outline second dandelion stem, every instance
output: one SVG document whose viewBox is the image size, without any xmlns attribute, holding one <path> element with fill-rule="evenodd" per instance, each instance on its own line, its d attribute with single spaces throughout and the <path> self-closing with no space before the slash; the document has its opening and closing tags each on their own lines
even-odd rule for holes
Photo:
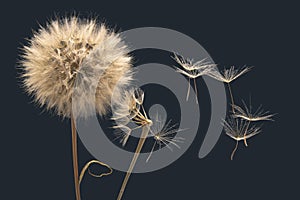
<svg viewBox="0 0 300 200">
<path fill-rule="evenodd" d="M 130 165 L 125 177 L 119 193 L 117 200 L 121 200 L 127 184 L 131 174 L 135 165 L 142 148 L 150 130 L 150 126 L 148 125 L 144 125 L 142 129 L 142 133 L 133 158 Z"/>
</svg>

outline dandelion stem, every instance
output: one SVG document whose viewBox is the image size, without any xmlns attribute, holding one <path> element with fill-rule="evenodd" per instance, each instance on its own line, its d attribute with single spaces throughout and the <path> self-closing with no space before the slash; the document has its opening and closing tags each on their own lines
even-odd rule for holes
<svg viewBox="0 0 300 200">
<path fill-rule="evenodd" d="M 190 76 L 188 79 L 188 89 L 187 94 L 186 101 L 188 101 L 190 90 Z"/>
<path fill-rule="evenodd" d="M 128 170 L 125 177 L 119 193 L 117 200 L 121 200 L 127 184 L 130 176 L 136 163 L 138 157 L 145 142 L 150 129 L 150 126 L 148 125 L 144 125 L 142 129 L 142 133 L 134 155 Z"/>
<path fill-rule="evenodd" d="M 227 83 L 230 95 L 232 106 L 231 104 L 233 115 L 235 113 L 234 108 L 234 100 L 231 88 L 230 83 Z"/>
<path fill-rule="evenodd" d="M 197 87 L 196 80 L 194 77 L 194 85 L 195 93 L 196 97 L 195 95 L 196 100 L 196 104 L 198 104 L 198 96 Z"/>
<path fill-rule="evenodd" d="M 238 147 L 238 141 L 236 141 L 236 143 L 235 147 L 232 152 L 231 156 L 231 160 L 233 160 L 234 155 Z"/>
<path fill-rule="evenodd" d="M 78 162 L 77 145 L 77 134 L 76 129 L 75 120 L 72 114 L 71 119 L 71 123 L 72 141 L 72 146 L 73 164 L 74 182 L 75 184 L 76 200 L 80 200 L 81 199 L 80 195 L 79 178 Z"/>
<path fill-rule="evenodd" d="M 247 132 L 251 122 L 249 121 L 246 127 L 244 134 L 244 142 L 245 146 L 248 146 L 246 136 Z"/>
</svg>

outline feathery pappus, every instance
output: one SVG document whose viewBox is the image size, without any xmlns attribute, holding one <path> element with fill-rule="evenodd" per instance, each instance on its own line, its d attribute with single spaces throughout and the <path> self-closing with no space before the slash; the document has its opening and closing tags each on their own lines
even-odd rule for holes
<svg viewBox="0 0 300 200">
<path fill-rule="evenodd" d="M 42 106 L 45 106 L 47 110 L 53 109 L 59 115 L 65 117 L 70 117 L 72 109 L 72 99 L 76 85 L 76 93 L 75 97 L 80 96 L 77 100 L 76 111 L 79 117 L 86 117 L 91 113 L 90 105 L 95 104 L 96 110 L 101 115 L 105 115 L 110 104 L 113 91 L 121 93 L 116 87 L 122 87 L 129 84 L 132 78 L 131 65 L 131 58 L 128 54 L 129 51 L 127 47 L 122 41 L 120 36 L 107 28 L 105 25 L 98 25 L 95 20 L 81 19 L 74 17 L 52 20 L 47 24 L 45 28 L 41 27 L 33 36 L 29 41 L 29 44 L 23 48 L 24 52 L 22 56 L 21 67 L 24 70 L 22 75 L 25 89 L 28 93 L 33 95 L 35 100 Z M 95 93 L 91 94 L 93 87 L 94 85 Z M 84 70 L 79 69 L 84 65 Z"/>
<path fill-rule="evenodd" d="M 217 65 L 207 61 L 206 62 L 206 58 L 196 62 L 193 62 L 193 60 L 188 58 L 184 58 L 175 53 L 174 52 L 174 57 L 172 57 L 181 67 L 182 68 L 175 67 L 176 71 L 176 72 L 180 73 L 188 78 L 188 89 L 187 94 L 186 101 L 188 101 L 190 90 L 191 85 L 190 84 L 192 78 L 194 81 L 194 89 L 196 94 L 195 98 L 197 105 L 198 103 L 198 93 L 196 79 L 200 77 L 205 75 L 209 75 L 211 72 L 216 66 Z"/>
</svg>

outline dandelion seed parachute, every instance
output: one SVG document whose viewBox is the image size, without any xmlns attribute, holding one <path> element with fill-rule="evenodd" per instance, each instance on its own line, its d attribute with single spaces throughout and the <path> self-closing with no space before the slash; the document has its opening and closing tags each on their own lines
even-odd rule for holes
<svg viewBox="0 0 300 200">
<path fill-rule="evenodd" d="M 261 132 L 261 127 L 256 127 L 258 126 L 253 125 L 249 127 L 247 122 L 243 120 L 236 118 L 230 117 L 226 120 L 228 121 L 224 121 L 224 128 L 226 135 L 237 141 L 243 140 L 245 136 L 247 139 L 256 135 Z"/>
<path fill-rule="evenodd" d="M 220 73 L 219 71 L 215 70 L 211 70 L 207 75 L 219 81 L 223 82 L 227 84 L 231 101 L 232 113 L 235 113 L 234 105 L 235 106 L 232 90 L 230 84 L 232 82 L 244 74 L 248 72 L 253 68 L 251 67 L 245 67 L 238 69 L 237 69 L 233 66 L 232 66 L 228 69 L 224 69 L 223 72 Z"/>
<path fill-rule="evenodd" d="M 207 61 L 205 60 L 207 59 L 203 59 L 194 63 L 192 59 L 186 58 L 188 59 L 185 59 L 181 56 L 177 55 L 179 54 L 174 53 L 174 57 L 172 57 L 181 67 L 182 69 L 175 67 L 176 71 L 182 74 L 187 77 L 188 77 L 188 88 L 186 100 L 188 101 L 190 90 L 190 82 L 192 78 L 194 81 L 194 87 L 196 94 L 195 99 L 196 97 L 196 102 L 198 105 L 198 93 L 197 89 L 196 78 L 200 77 L 201 76 L 208 75 L 212 73 L 211 71 L 216 71 L 213 69 L 217 66 L 216 65 Z"/>
<path fill-rule="evenodd" d="M 250 126 L 250 124 L 246 121 L 242 119 L 238 118 L 235 118 L 232 116 L 227 119 L 227 120 L 223 122 L 225 134 L 236 141 L 236 145 L 232 152 L 231 156 L 231 160 L 233 160 L 234 155 L 238 147 L 238 143 L 239 141 L 248 139 L 260 133 L 261 131 L 261 127 L 258 127 L 254 125 Z"/>
<path fill-rule="evenodd" d="M 176 128 L 177 124 L 170 125 L 172 120 L 167 121 L 166 117 L 162 117 L 157 114 L 159 113 L 157 113 L 153 120 L 153 124 L 150 129 L 151 136 L 152 136 L 155 141 L 153 145 L 150 153 L 146 161 L 147 162 L 149 161 L 154 151 L 157 144 L 160 150 L 164 145 L 172 151 L 173 151 L 172 147 L 170 146 L 172 145 L 180 149 L 180 147 L 178 143 L 183 143 L 184 139 L 185 138 L 180 137 L 177 137 L 176 134 L 177 132 L 184 131 L 184 129 L 178 129 Z"/>
<path fill-rule="evenodd" d="M 244 110 L 242 107 L 235 105 L 234 104 L 235 114 L 232 116 L 236 118 L 241 118 L 245 120 L 253 122 L 262 121 L 270 121 L 274 120 L 271 118 L 275 115 L 273 114 L 269 114 L 269 111 L 264 111 L 261 106 L 254 112 L 252 112 L 252 108 L 251 104 L 248 108 L 247 106 L 243 100 Z"/>
<path fill-rule="evenodd" d="M 253 67 L 244 67 L 239 69 L 238 67 L 237 69 L 233 66 L 232 66 L 228 69 L 224 69 L 223 72 L 220 73 L 220 72 L 216 70 L 212 70 L 207 74 L 211 77 L 219 81 L 226 83 L 230 83 L 238 78 L 244 74 L 250 71 Z"/>
<path fill-rule="evenodd" d="M 252 111 L 252 107 L 250 102 L 249 108 L 243 100 L 244 110 L 242 107 L 235 105 L 233 105 L 235 112 L 232 117 L 235 118 L 239 118 L 243 120 L 247 121 L 248 125 L 247 127 L 249 126 L 251 122 L 268 121 L 273 121 L 272 116 L 273 118 L 274 114 L 269 114 L 269 111 L 263 111 L 262 106 L 261 106 L 254 112 Z M 248 146 L 246 137 L 244 137 L 244 142 L 245 146 Z M 246 136 L 245 134 L 244 136 Z"/>
</svg>

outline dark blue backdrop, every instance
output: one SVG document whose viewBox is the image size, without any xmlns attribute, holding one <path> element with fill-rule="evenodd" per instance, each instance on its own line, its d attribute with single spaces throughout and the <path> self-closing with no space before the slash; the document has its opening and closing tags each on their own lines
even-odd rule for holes
<svg viewBox="0 0 300 200">
<path fill-rule="evenodd" d="M 34 3 L 28 1 L 18 2 L 10 1 L 1 6 L 1 79 L 1 146 L 1 199 L 31 199 L 35 200 L 74 199 L 71 148 L 70 123 L 39 109 L 22 90 L 16 67 L 20 47 L 27 41 L 23 38 L 31 37 L 32 31 L 56 14 L 61 15 L 75 11 L 84 16 L 99 16 L 100 20 L 119 31 L 145 26 L 165 27 L 179 31 L 197 40 L 220 66 L 230 66 L 255 65 L 254 70 L 240 79 L 232 86 L 237 98 L 248 100 L 250 94 L 255 105 L 263 104 L 265 108 L 279 114 L 275 118 L 275 122 L 265 124 L 263 133 L 249 141 L 249 148 L 240 147 L 233 162 L 229 158 L 234 142 L 223 134 L 212 152 L 203 160 L 198 159 L 198 152 L 208 121 L 202 116 L 201 129 L 194 143 L 184 156 L 168 167 L 153 173 L 132 175 L 123 199 L 145 200 L 218 199 L 299 199 L 297 179 L 299 179 L 299 143 L 298 118 L 299 107 L 297 81 L 298 72 L 299 34 L 297 27 L 299 23 L 299 13 L 295 5 L 274 3 L 211 3 L 203 2 L 193 3 L 186 1 L 175 2 L 153 1 L 131 3 L 126 1 L 119 2 L 113 1 L 39 1 Z M 82 199 L 93 200 L 115 200 L 125 173 L 116 172 L 112 175 L 99 180 L 86 175 L 82 187 Z M 151 61 L 172 64 L 167 52 L 148 50 L 136 53 L 136 65 Z M 199 80 L 201 99 L 201 115 L 209 117 L 209 98 L 203 81 Z M 79 143 L 80 166 L 92 158 L 81 143 Z"/>
</svg>

